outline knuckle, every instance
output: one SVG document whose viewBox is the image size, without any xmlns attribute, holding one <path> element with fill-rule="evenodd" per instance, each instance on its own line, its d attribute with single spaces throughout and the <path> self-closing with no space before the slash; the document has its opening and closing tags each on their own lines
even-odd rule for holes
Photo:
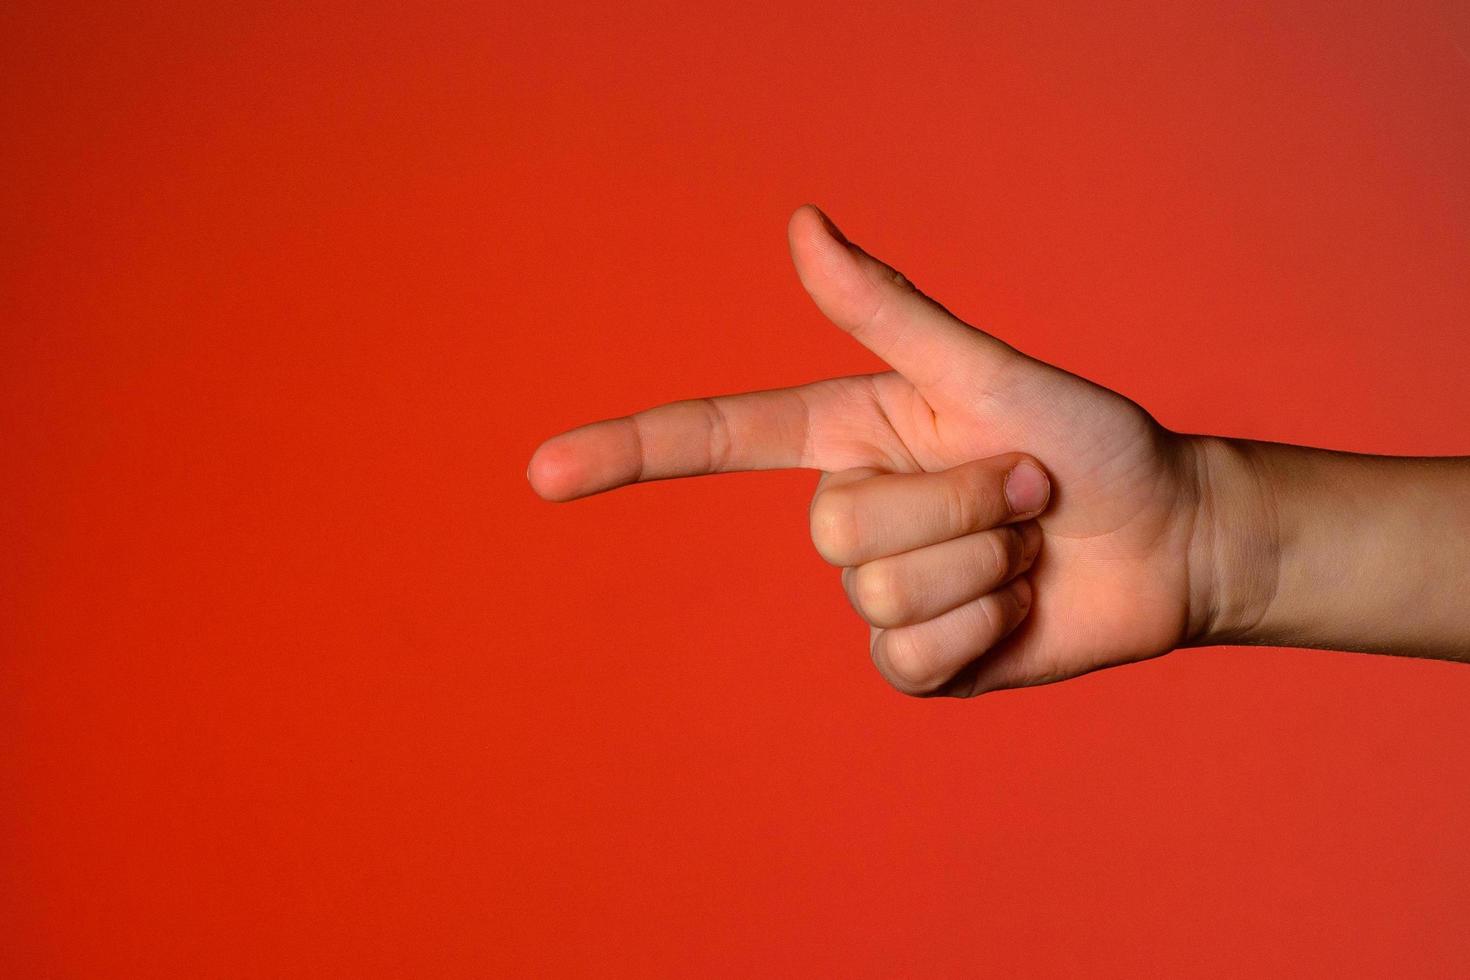
<svg viewBox="0 0 1470 980">
<path fill-rule="evenodd" d="M 1026 554 L 1026 540 L 1025 533 L 1021 528 L 1014 526 L 1008 526 L 1002 529 L 1003 547 L 1005 555 L 1005 568 L 1008 573 L 1015 573 L 1021 570 L 1025 564 Z"/>
<path fill-rule="evenodd" d="M 1010 602 L 1009 593 L 993 593 L 979 600 L 977 605 L 980 616 L 983 621 L 981 632 L 991 644 L 1006 631 L 1007 618 L 1006 609 Z"/>
<path fill-rule="evenodd" d="M 848 559 L 856 553 L 859 538 L 852 501 L 849 494 L 834 489 L 821 491 L 814 499 L 810 514 L 811 536 L 816 549 L 825 560 L 834 565 L 852 564 Z"/>
<path fill-rule="evenodd" d="M 972 492 L 973 480 L 958 475 L 943 482 L 945 513 L 951 529 L 956 533 L 963 533 L 977 528 L 979 524 L 979 512 L 976 495 Z"/>
<path fill-rule="evenodd" d="M 1009 571 L 1015 567 L 1020 551 L 1020 545 L 1016 534 L 1008 527 L 983 536 L 989 541 L 991 569 L 992 576 L 996 579 L 1003 579 Z"/>
<path fill-rule="evenodd" d="M 881 638 L 884 673 L 891 686 L 902 693 L 913 696 L 923 696 L 933 693 L 942 685 L 944 678 L 937 675 L 933 668 L 931 659 L 917 638 L 911 633 L 902 630 L 885 632 Z"/>
<path fill-rule="evenodd" d="M 707 446 L 708 468 L 713 471 L 722 471 L 727 470 L 733 445 L 729 421 L 719 401 L 712 398 L 700 399 L 697 403 L 707 415 Z"/>
<path fill-rule="evenodd" d="M 1012 624 L 1018 623 L 1028 615 L 1034 598 L 1034 587 L 1030 581 L 1022 577 L 1017 579 L 1009 591 L 1012 611 Z"/>
<path fill-rule="evenodd" d="M 871 624 L 882 628 L 900 625 L 906 620 L 907 604 L 902 589 L 890 564 L 881 561 L 859 567 L 854 573 L 852 584 L 854 598 L 862 614 Z"/>
<path fill-rule="evenodd" d="M 991 643 L 997 642 L 1011 631 L 1024 618 L 1029 606 L 1029 592 L 1023 580 L 1018 580 L 1010 586 L 986 597 L 979 605 L 986 621 L 985 628 Z"/>
<path fill-rule="evenodd" d="M 993 496 L 995 492 L 993 467 L 986 461 L 981 460 L 959 467 L 953 471 L 951 480 L 947 481 L 951 497 L 949 504 L 958 529 L 965 531 L 975 531 L 985 528 L 991 523 L 987 518 L 988 509 L 984 504 L 988 496 Z"/>
</svg>

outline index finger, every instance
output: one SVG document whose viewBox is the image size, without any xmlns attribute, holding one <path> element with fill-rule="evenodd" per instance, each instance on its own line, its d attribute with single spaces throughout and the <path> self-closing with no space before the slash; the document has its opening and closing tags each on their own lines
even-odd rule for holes
<svg viewBox="0 0 1470 980">
<path fill-rule="evenodd" d="M 537 494 L 548 500 L 565 501 L 638 482 L 737 471 L 808 466 L 812 385 L 673 402 L 625 417 L 591 423 L 553 437 L 537 448 L 526 474 Z"/>
</svg>

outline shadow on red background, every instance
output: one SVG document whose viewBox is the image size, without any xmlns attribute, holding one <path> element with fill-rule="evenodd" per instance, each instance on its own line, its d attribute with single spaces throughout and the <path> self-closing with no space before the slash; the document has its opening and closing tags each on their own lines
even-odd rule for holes
<svg viewBox="0 0 1470 980">
<path fill-rule="evenodd" d="M 12 976 L 646 974 L 1455 975 L 1469 957 L 1470 675 L 1463 666 L 1304 651 L 1197 650 L 1059 685 L 956 703 L 906 701 L 867 662 L 864 631 L 805 537 L 810 473 L 758 474 L 642 487 L 558 508 L 533 498 L 521 475 L 535 443 L 563 427 L 667 400 L 869 370 L 877 363 L 810 309 L 785 255 L 785 217 L 809 199 L 952 309 L 1027 351 L 1123 391 L 1175 428 L 1391 453 L 1465 453 L 1470 346 L 1470 19 L 1457 4 L 1240 5 L 781 7 L 659 4 L 270 7 L 10 5 L 0 16 L 6 170 L 0 306 L 0 971 Z"/>
</svg>

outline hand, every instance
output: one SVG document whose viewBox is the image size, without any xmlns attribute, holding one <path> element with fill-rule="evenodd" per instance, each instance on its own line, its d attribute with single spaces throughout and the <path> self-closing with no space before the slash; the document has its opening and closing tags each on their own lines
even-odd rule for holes
<svg viewBox="0 0 1470 980">
<path fill-rule="evenodd" d="M 870 651 L 875 665 L 896 689 L 915 695 L 970 693 L 975 664 L 1024 620 L 1034 594 L 1025 573 L 1037 558 L 1043 535 L 1034 518 L 1047 506 L 1050 482 L 1036 461 L 1016 453 L 963 464 L 934 474 L 887 474 L 866 467 L 823 474 L 811 510 L 812 537 L 822 557 L 843 569 L 842 580 L 852 605 L 871 626 Z"/>
<path fill-rule="evenodd" d="M 806 466 L 826 471 L 813 502 L 813 537 L 825 557 L 849 569 L 843 575 L 858 607 L 874 625 L 872 656 L 884 675 L 905 693 L 962 696 L 1059 680 L 1156 655 L 1205 638 L 1220 602 L 1213 594 L 1214 540 L 1205 498 L 1210 452 L 1202 440 L 1170 433 L 1121 395 L 1031 358 L 959 320 L 896 272 L 847 240 L 816 207 L 804 206 L 789 221 L 789 242 L 799 278 L 821 311 L 893 367 L 888 373 L 828 380 L 795 388 L 679 402 L 562 433 L 538 448 L 527 474 L 536 492 L 550 500 L 567 500 L 640 481 L 744 470 Z M 1039 460 L 1051 477 L 1048 504 L 1045 479 L 1034 485 L 1042 501 L 1018 512 L 1006 503 L 1004 481 L 1034 479 L 1024 467 Z"/>
</svg>

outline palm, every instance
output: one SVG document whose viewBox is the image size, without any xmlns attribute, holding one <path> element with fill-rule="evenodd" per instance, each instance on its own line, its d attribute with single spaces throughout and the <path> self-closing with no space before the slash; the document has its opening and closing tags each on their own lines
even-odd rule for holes
<svg viewBox="0 0 1470 980">
<path fill-rule="evenodd" d="M 1050 471 L 1056 492 L 1040 522 L 1045 540 L 1031 574 L 1036 599 L 1025 623 L 953 682 L 958 694 L 983 681 L 990 688 L 1047 682 L 1165 652 L 1185 639 L 1190 626 L 1188 547 L 1196 488 L 1184 442 L 1159 427 L 1141 408 L 1115 393 L 1028 357 L 958 320 L 885 265 L 846 241 L 815 208 L 803 207 L 791 218 L 791 252 L 801 280 L 822 312 L 892 365 L 893 372 L 825 381 L 797 388 L 681 402 L 572 430 L 541 446 L 529 474 L 542 496 L 564 500 L 640 481 L 729 471 L 799 466 L 831 471 L 864 466 L 896 472 L 935 471 L 1017 450 L 1035 455 Z"/>
</svg>

